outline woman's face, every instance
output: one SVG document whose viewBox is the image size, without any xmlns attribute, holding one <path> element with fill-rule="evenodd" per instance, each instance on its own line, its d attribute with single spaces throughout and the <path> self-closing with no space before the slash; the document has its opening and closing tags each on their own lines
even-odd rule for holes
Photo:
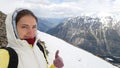
<svg viewBox="0 0 120 68">
<path fill-rule="evenodd" d="M 25 39 L 34 38 L 36 35 L 37 28 L 37 24 L 36 20 L 33 16 L 27 15 L 25 16 L 24 16 L 21 18 L 20 19 L 17 23 L 17 28 L 18 34 L 21 40 L 22 38 L 22 40 Z"/>
</svg>

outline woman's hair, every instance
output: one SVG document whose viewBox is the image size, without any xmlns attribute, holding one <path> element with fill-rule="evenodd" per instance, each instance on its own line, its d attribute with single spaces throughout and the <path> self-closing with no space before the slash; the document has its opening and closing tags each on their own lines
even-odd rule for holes
<svg viewBox="0 0 120 68">
<path fill-rule="evenodd" d="M 32 16 L 36 19 L 36 23 L 38 21 L 36 16 L 32 13 L 32 11 L 25 9 L 22 10 L 17 13 L 16 19 L 15 17 L 16 23 L 16 25 L 18 21 L 24 16 L 28 15 Z"/>
</svg>

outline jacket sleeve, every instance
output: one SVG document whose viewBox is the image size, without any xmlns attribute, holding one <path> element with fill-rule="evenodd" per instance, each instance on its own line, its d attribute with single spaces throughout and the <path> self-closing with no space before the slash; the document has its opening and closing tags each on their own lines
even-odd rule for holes
<svg viewBox="0 0 120 68">
<path fill-rule="evenodd" d="M 49 67 L 52 68 L 58 68 L 53 64 Z"/>
<path fill-rule="evenodd" d="M 4 49 L 0 49 L 0 68 L 8 68 L 9 59 L 9 55 L 8 51 Z"/>
</svg>

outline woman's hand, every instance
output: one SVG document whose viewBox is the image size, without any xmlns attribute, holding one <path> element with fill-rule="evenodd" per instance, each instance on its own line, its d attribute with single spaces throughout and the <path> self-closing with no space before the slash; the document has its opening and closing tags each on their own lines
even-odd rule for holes
<svg viewBox="0 0 120 68">
<path fill-rule="evenodd" d="M 53 61 L 54 65 L 58 68 L 62 68 L 64 65 L 62 58 L 57 54 L 59 54 L 59 50 L 57 50 L 55 56 L 55 60 Z"/>
</svg>

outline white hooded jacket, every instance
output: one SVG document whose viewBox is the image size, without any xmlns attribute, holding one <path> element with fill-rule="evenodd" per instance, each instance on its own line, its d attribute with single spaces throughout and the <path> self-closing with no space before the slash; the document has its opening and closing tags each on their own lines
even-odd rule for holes
<svg viewBox="0 0 120 68">
<path fill-rule="evenodd" d="M 42 52 L 38 47 L 36 44 L 37 42 L 40 38 L 39 37 L 39 33 L 38 35 L 39 31 L 37 31 L 36 41 L 35 42 L 32 48 L 31 47 L 27 41 L 23 40 L 17 39 L 15 35 L 12 23 L 13 21 L 12 20 L 12 16 L 14 15 L 10 14 L 9 14 L 6 19 L 6 27 L 7 35 L 8 43 L 7 47 L 10 47 L 14 49 L 18 55 L 18 68 L 47 68 L 47 64 L 44 56 Z"/>
</svg>

